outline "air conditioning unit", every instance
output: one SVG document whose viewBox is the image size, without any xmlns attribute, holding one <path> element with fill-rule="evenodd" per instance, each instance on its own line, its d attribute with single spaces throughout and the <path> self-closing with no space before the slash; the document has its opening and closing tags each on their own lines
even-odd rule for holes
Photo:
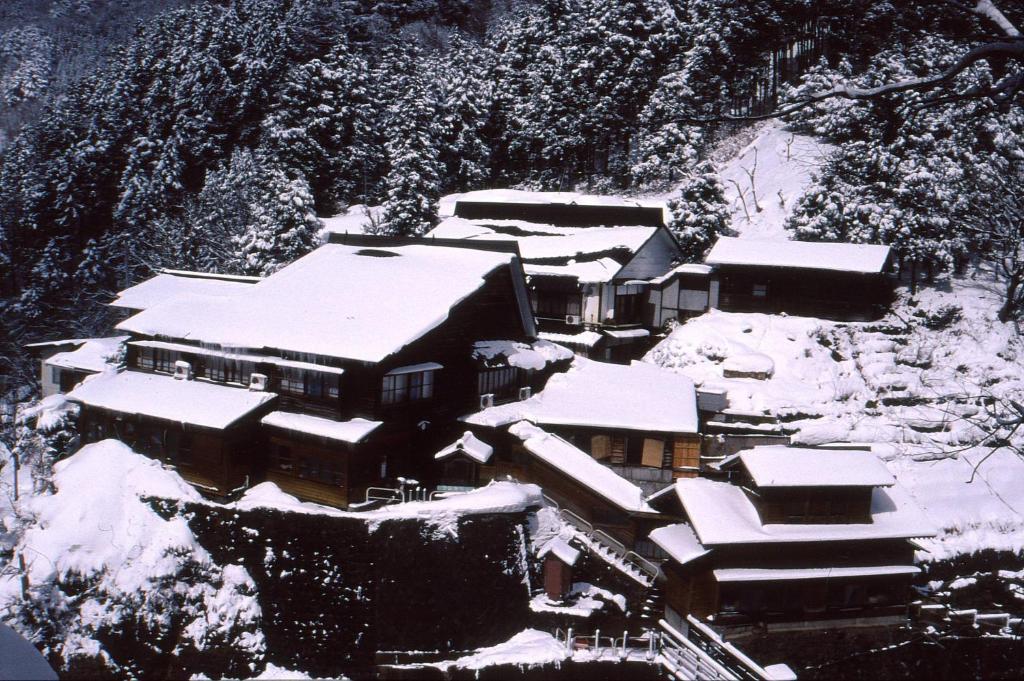
<svg viewBox="0 0 1024 681">
<path fill-rule="evenodd" d="M 518 400 L 525 400 L 530 398 L 532 394 L 532 388 L 528 386 L 526 387 L 520 387 L 518 394 Z"/>
<path fill-rule="evenodd" d="M 483 409 L 489 408 L 494 406 L 494 394 L 484 394 L 480 396 L 480 408 Z"/>
<path fill-rule="evenodd" d="M 568 325 L 577 326 L 582 324 L 582 320 L 580 315 L 565 315 L 565 323 Z"/>
<path fill-rule="evenodd" d="M 174 378 L 181 380 L 191 380 L 193 376 L 192 373 L 192 367 L 189 362 L 180 360 L 175 362 L 174 369 Z"/>
<path fill-rule="evenodd" d="M 266 391 L 268 387 L 268 375 L 257 373 L 253 373 L 250 375 L 249 390 L 254 391 Z"/>
</svg>

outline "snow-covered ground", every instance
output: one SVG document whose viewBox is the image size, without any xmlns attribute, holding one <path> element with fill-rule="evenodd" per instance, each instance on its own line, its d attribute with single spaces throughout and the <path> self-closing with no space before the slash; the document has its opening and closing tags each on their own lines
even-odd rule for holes
<svg viewBox="0 0 1024 681">
<path fill-rule="evenodd" d="M 980 413 L 979 395 L 1001 396 L 1024 388 L 1024 347 L 1013 326 L 996 321 L 999 294 L 988 272 L 974 272 L 962 277 L 951 277 L 912 296 L 903 290 L 890 316 L 876 324 L 841 324 L 812 318 L 713 311 L 685 323 L 651 351 L 645 360 L 682 372 L 700 386 L 726 388 L 732 410 L 741 414 L 780 416 L 796 443 L 869 442 L 943 532 L 925 545 L 935 559 L 985 548 L 1018 550 L 1024 547 L 1024 461 L 1009 449 L 996 452 L 973 445 L 982 435 L 971 419 Z M 747 145 L 718 164 L 732 212 L 733 226 L 742 238 L 765 240 L 789 239 L 783 224 L 830 148 L 814 139 L 789 133 L 775 120 L 738 139 Z M 724 378 L 725 370 L 754 365 L 771 368 L 769 379 Z M 755 191 L 760 211 L 753 207 Z"/>
<path fill-rule="evenodd" d="M 719 165 L 719 174 L 724 186 L 732 217 L 732 226 L 741 236 L 760 239 L 772 239 L 787 238 L 783 226 L 796 201 L 810 185 L 812 174 L 831 150 L 830 146 L 810 137 L 789 132 L 777 121 L 770 121 L 758 130 L 755 138 L 739 152 Z"/>
</svg>

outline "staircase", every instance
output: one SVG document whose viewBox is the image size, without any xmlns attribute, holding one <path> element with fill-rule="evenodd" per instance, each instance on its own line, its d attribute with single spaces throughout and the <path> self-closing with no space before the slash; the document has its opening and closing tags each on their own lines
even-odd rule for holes
<svg viewBox="0 0 1024 681">
<path fill-rule="evenodd" d="M 686 635 L 663 620 L 659 622 L 658 640 L 657 644 L 659 652 L 657 659 L 667 671 L 670 677 L 681 680 L 705 680 L 792 681 L 797 678 L 787 666 L 781 665 L 765 668 L 760 666 L 731 644 L 725 641 L 715 632 L 689 614 L 685 619 Z"/>
<path fill-rule="evenodd" d="M 590 553 L 645 587 L 649 589 L 654 586 L 661 573 L 660 567 L 637 553 L 628 549 L 620 542 L 602 530 L 594 528 L 592 524 L 571 511 L 562 508 L 553 500 L 546 496 L 545 501 L 553 508 L 557 510 L 561 519 L 575 531 L 575 538 L 588 549 Z"/>
</svg>

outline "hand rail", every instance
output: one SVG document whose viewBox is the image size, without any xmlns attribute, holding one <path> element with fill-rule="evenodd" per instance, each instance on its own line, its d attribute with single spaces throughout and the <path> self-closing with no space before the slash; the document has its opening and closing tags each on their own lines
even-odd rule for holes
<svg viewBox="0 0 1024 681">
<path fill-rule="evenodd" d="M 625 559 L 635 565 L 640 569 L 648 574 L 655 579 L 661 574 L 661 567 L 640 555 L 634 551 L 630 551 L 626 554 Z"/>
<path fill-rule="evenodd" d="M 740 678 L 757 680 L 772 679 L 771 675 L 764 669 L 732 644 L 722 639 L 719 634 L 702 622 L 696 619 L 691 613 L 686 616 L 689 627 L 690 638 L 698 639 L 695 643 L 699 646 L 702 642 L 707 648 L 707 653 L 713 655 L 716 648 L 726 653 L 739 664 L 730 665 L 730 670 Z M 722 661 L 728 663 L 727 659 Z"/>
<path fill-rule="evenodd" d="M 577 514 L 567 509 L 561 509 L 560 514 L 566 521 L 589 536 L 594 534 L 594 526 Z"/>
<path fill-rule="evenodd" d="M 374 487 L 367 487 L 365 494 L 364 502 L 368 502 L 372 500 L 394 502 L 398 502 L 402 500 L 402 494 L 400 490 L 392 488 Z M 371 491 L 390 493 L 390 496 L 371 496 Z"/>
<path fill-rule="evenodd" d="M 623 543 L 611 536 L 604 531 L 596 528 L 591 535 L 617 552 L 620 556 L 624 557 L 630 552 Z"/>
<path fill-rule="evenodd" d="M 673 650 L 685 661 L 693 666 L 689 669 L 696 679 L 715 679 L 731 681 L 737 681 L 738 677 L 698 646 L 664 620 L 660 620 L 659 625 L 662 630 L 660 641 L 663 653 L 667 643 L 669 649 Z"/>
</svg>

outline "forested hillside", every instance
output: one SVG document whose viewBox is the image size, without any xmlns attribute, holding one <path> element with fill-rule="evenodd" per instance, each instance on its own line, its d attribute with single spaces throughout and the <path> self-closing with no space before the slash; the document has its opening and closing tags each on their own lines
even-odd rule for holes
<svg viewBox="0 0 1024 681">
<path fill-rule="evenodd" d="M 697 256 L 714 232 L 725 228 L 719 187 L 703 162 L 718 139 L 741 124 L 708 122 L 722 112 L 770 109 L 799 64 L 778 55 L 820 60 L 804 88 L 851 77 L 876 84 L 936 69 L 994 31 L 977 16 L 920 3 L 783 0 L 545 0 L 538 2 L 311 0 L 224 0 L 212 2 L 66 0 L 4 4 L 0 95 L 6 114 L 25 121 L 18 135 L 5 144 L 0 161 L 0 264 L 3 373 L 15 373 L 19 344 L 48 335 L 89 334 L 106 323 L 101 305 L 111 291 L 162 266 L 264 275 L 315 245 L 321 217 L 356 203 L 384 204 L 381 233 L 420 234 L 434 221 L 436 198 L 444 193 L 495 185 L 633 192 L 683 185 L 675 226 Z M 955 266 L 987 239 L 961 228 L 979 196 L 988 196 L 1021 157 L 1021 111 L 981 98 L 922 104 L 919 93 L 861 103 L 826 102 L 795 115 L 797 125 L 839 144 L 837 150 L 791 224 L 799 238 L 879 240 L 895 244 L 899 255 L 931 268 Z M 983 63 L 960 75 L 960 83 L 985 83 L 995 77 Z M 140 19 L 132 34 L 127 17 Z"/>
</svg>

